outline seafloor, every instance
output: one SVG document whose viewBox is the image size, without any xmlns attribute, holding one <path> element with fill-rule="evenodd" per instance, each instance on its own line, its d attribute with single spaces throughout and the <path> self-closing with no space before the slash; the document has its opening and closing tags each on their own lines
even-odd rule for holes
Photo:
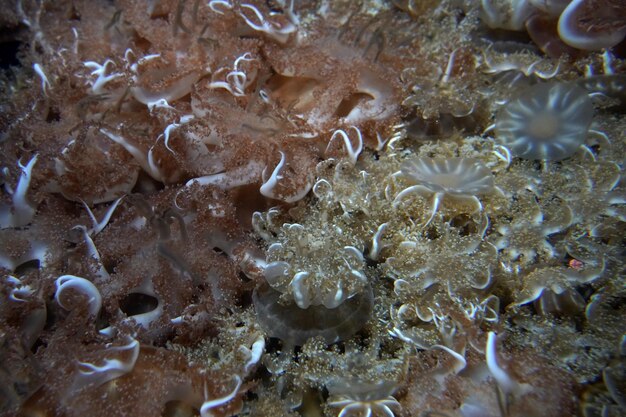
<svg viewBox="0 0 626 417">
<path fill-rule="evenodd" d="M 626 5 L 623 0 L 342 1 L 134 0 L 2 0 L 0 4 L 0 414 L 4 416 L 146 416 L 473 417 L 626 416 L 626 290 L 624 282 L 626 123 Z"/>
</svg>

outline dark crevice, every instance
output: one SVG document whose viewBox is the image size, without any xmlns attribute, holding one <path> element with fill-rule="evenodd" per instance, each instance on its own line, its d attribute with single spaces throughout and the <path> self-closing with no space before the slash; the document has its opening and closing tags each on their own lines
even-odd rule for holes
<svg viewBox="0 0 626 417">
<path fill-rule="evenodd" d="M 59 110 L 56 108 L 52 107 L 48 109 L 48 112 L 46 116 L 46 122 L 49 123 L 59 122 L 61 119 L 61 114 Z"/>
<path fill-rule="evenodd" d="M 141 314 L 147 313 L 157 308 L 158 304 L 158 300 L 154 297 L 146 294 L 140 293 L 130 293 L 120 301 L 119 305 L 121 310 L 128 316 L 133 316 Z"/>
<path fill-rule="evenodd" d="M 20 66 L 20 62 L 18 58 L 18 53 L 22 43 L 16 40 L 9 40 L 11 41 L 0 42 L 0 68 L 5 70 L 11 67 L 16 67 Z"/>
<path fill-rule="evenodd" d="M 14 273 L 17 276 L 21 276 L 25 275 L 30 271 L 39 270 L 40 266 L 40 261 L 37 259 L 33 259 L 22 263 L 15 268 Z"/>
</svg>

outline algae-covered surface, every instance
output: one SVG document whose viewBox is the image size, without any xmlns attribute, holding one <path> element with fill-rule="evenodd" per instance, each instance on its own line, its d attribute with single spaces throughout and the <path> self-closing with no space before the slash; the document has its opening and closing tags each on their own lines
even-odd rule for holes
<svg viewBox="0 0 626 417">
<path fill-rule="evenodd" d="M 68 1 L 18 0 L 2 2 L 0 108 L 0 414 L 10 416 L 407 416 L 514 417 L 551 416 L 618 416 L 626 414 L 626 292 L 624 277 L 626 122 L 626 5 L 619 1 L 298 1 L 172 0 Z"/>
</svg>

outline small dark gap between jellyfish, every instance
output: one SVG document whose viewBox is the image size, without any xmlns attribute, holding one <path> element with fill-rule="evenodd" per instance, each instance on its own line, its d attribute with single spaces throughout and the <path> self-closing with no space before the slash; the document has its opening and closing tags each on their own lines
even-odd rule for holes
<svg viewBox="0 0 626 417">
<path fill-rule="evenodd" d="M 380 261 L 375 260 L 371 259 L 367 254 L 365 257 L 366 265 L 366 267 L 373 268 L 377 267 L 380 263 Z M 371 246 L 369 246 L 367 252 L 368 255 L 371 250 Z"/>
<path fill-rule="evenodd" d="M 240 294 L 239 299 L 234 303 L 238 306 L 242 308 L 246 308 L 252 305 L 252 291 L 247 290 L 249 291 L 244 291 Z"/>
<path fill-rule="evenodd" d="M 477 226 L 473 219 L 467 214 L 462 214 L 451 218 L 450 225 L 458 230 L 461 236 L 468 236 L 476 233 L 478 230 Z"/>
<path fill-rule="evenodd" d="M 39 42 L 35 42 L 33 50 L 34 49 L 36 57 L 37 56 L 44 56 L 46 52 L 43 48 L 41 44 Z"/>
<path fill-rule="evenodd" d="M 253 281 L 242 271 L 238 271 L 240 272 L 237 275 L 239 278 L 241 280 L 244 282 L 249 282 Z"/>
<path fill-rule="evenodd" d="M 536 171 L 543 171 L 544 163 L 543 161 L 538 160 L 534 160 L 532 163 L 533 169 Z"/>
<path fill-rule="evenodd" d="M 52 299 L 46 302 L 46 321 L 44 325 L 43 331 L 47 331 L 53 329 L 57 321 L 58 316 L 55 314 L 57 305 L 52 306 L 52 303 L 57 304 Z"/>
<path fill-rule="evenodd" d="M 249 377 L 252 380 L 268 382 L 271 381 L 272 377 L 272 373 L 262 364 L 258 365 L 256 369 L 253 374 L 250 374 Z"/>
<path fill-rule="evenodd" d="M 267 341 L 265 348 L 267 354 L 277 353 L 282 351 L 283 345 L 282 341 L 278 338 L 274 337 L 270 337 L 266 339 Z"/>
<path fill-rule="evenodd" d="M 581 333 L 585 330 L 586 318 L 584 314 L 584 309 L 583 309 L 580 314 L 576 314 L 573 318 L 573 320 L 574 326 L 577 332 L 581 332 Z"/>
<path fill-rule="evenodd" d="M 431 224 L 425 231 L 425 237 L 431 240 L 435 240 L 441 237 L 441 235 L 438 230 L 436 226 Z"/>
<path fill-rule="evenodd" d="M 598 156 L 602 148 L 601 147 L 599 144 L 596 144 L 588 146 L 588 149 L 596 156 Z"/>
<path fill-rule="evenodd" d="M 615 57 L 622 59 L 626 59 L 626 38 L 623 40 L 618 44 L 612 47 L 611 50 Z"/>
<path fill-rule="evenodd" d="M 45 349 L 47 346 L 47 342 L 43 341 L 41 338 L 37 338 L 34 343 L 30 350 L 32 354 L 36 354 L 38 350 L 40 347 Z"/>
<path fill-rule="evenodd" d="M 559 242 L 563 242 L 567 238 L 567 234 L 566 230 L 561 232 L 555 233 L 550 235 L 546 238 L 547 242 L 554 247 L 558 246 Z"/>
<path fill-rule="evenodd" d="M 249 390 L 243 395 L 243 399 L 246 403 L 248 402 L 257 400 L 259 398 L 258 395 L 250 390 Z"/>
<path fill-rule="evenodd" d="M 158 300 L 154 297 L 146 294 L 140 293 L 130 293 L 121 300 L 119 304 L 121 310 L 128 316 L 132 316 L 147 313 L 157 308 L 158 304 Z"/>
<path fill-rule="evenodd" d="M 120 260 L 118 259 L 108 258 L 103 260 L 103 265 L 104 269 L 110 273 L 114 273 L 116 269 L 120 262 Z"/>
<path fill-rule="evenodd" d="M 111 316 L 107 313 L 105 309 L 102 309 L 98 317 L 96 318 L 95 323 L 95 327 L 97 331 L 99 331 L 108 327 L 110 327 L 111 320 Z"/>
<path fill-rule="evenodd" d="M 327 345 L 326 350 L 335 352 L 341 355 L 345 354 L 346 350 L 344 341 L 340 341 Z"/>
<path fill-rule="evenodd" d="M 532 316 L 542 316 L 542 315 L 535 305 L 535 302 L 530 302 L 521 306 L 522 309 L 526 309 L 530 312 Z"/>
<path fill-rule="evenodd" d="M 216 246 L 211 249 L 217 254 L 223 257 L 228 258 L 228 254 L 225 252 L 220 248 Z"/>
<path fill-rule="evenodd" d="M 300 357 L 302 353 L 302 349 L 301 346 L 294 346 L 293 351 L 293 360 L 296 364 L 300 363 Z"/>
<path fill-rule="evenodd" d="M 497 296 L 500 301 L 500 310 L 498 313 L 502 314 L 506 311 L 506 306 L 512 305 L 515 301 L 513 298 L 512 294 L 508 291 L 505 292 L 503 288 L 495 286 L 493 290 L 493 295 Z"/>
<path fill-rule="evenodd" d="M 592 283 L 587 283 L 577 286 L 576 288 L 587 304 L 591 301 L 591 296 L 595 293 L 595 289 Z"/>
<path fill-rule="evenodd" d="M 18 56 L 19 51 L 22 44 L 19 40 L 9 40 L 8 41 L 0 42 L 0 69 L 7 70 L 13 67 L 20 67 L 20 62 Z M 0 39 L 4 38 L 4 34 L 0 32 Z"/>
<path fill-rule="evenodd" d="M 61 119 L 61 115 L 59 109 L 55 107 L 50 107 L 48 110 L 45 120 L 48 123 L 52 123 L 59 122 Z"/>
<path fill-rule="evenodd" d="M 200 297 L 198 296 L 202 293 L 207 290 L 208 286 L 207 283 L 201 281 L 197 283 L 195 287 L 197 290 L 192 295 L 192 302 L 194 302 L 194 303 L 198 301 Z"/>
<path fill-rule="evenodd" d="M 25 262 L 24 262 L 16 267 L 14 271 L 14 275 L 19 276 L 25 275 L 29 272 L 34 271 L 36 271 L 40 269 L 40 263 L 39 259 L 33 259 Z"/>
</svg>

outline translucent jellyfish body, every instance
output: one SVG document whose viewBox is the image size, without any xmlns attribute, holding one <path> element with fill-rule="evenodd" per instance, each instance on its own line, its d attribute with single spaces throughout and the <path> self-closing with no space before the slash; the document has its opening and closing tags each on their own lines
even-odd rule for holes
<svg viewBox="0 0 626 417">
<path fill-rule="evenodd" d="M 424 197 L 433 196 L 433 201 L 430 216 L 425 225 L 430 224 L 443 200 L 447 201 L 470 205 L 475 213 L 482 210 L 482 205 L 476 196 L 494 192 L 496 189 L 491 171 L 479 161 L 469 158 L 449 158 L 445 159 L 419 158 L 404 162 L 401 169 L 402 177 L 414 184 L 400 192 L 394 200 L 395 207 L 410 194 L 417 194 Z"/>
<path fill-rule="evenodd" d="M 364 289 L 368 282 L 364 272 L 365 262 L 362 251 L 351 245 L 351 239 L 344 236 L 340 228 L 329 228 L 316 233 L 315 229 L 298 224 L 285 224 L 282 229 L 281 241 L 271 244 L 267 252 L 268 263 L 265 269 L 265 277 L 270 286 L 284 294 L 283 301 L 293 299 L 299 308 L 306 309 L 312 306 L 322 305 L 328 309 L 336 308 L 345 301 Z"/>
<path fill-rule="evenodd" d="M 575 85 L 566 83 L 549 83 L 547 84 L 538 84 L 524 91 L 520 96 L 506 104 L 497 114 L 495 126 L 496 132 L 496 138 L 500 143 L 508 148 L 513 156 L 533 160 L 549 160 L 558 161 L 572 156 L 583 144 L 587 136 L 593 117 L 593 105 L 585 90 Z"/>
<path fill-rule="evenodd" d="M 319 336 L 323 338 L 326 343 L 330 344 L 347 339 L 360 330 L 370 318 L 372 313 L 374 300 L 372 290 L 369 286 L 361 292 L 350 298 L 336 308 L 329 309 L 321 305 L 313 305 L 306 309 L 302 309 L 293 302 L 284 304 L 279 301 L 281 293 L 264 285 L 253 292 L 253 301 L 258 321 L 261 326 L 269 336 L 278 338 L 288 345 L 293 346 L 302 346 L 309 338 Z"/>
</svg>

